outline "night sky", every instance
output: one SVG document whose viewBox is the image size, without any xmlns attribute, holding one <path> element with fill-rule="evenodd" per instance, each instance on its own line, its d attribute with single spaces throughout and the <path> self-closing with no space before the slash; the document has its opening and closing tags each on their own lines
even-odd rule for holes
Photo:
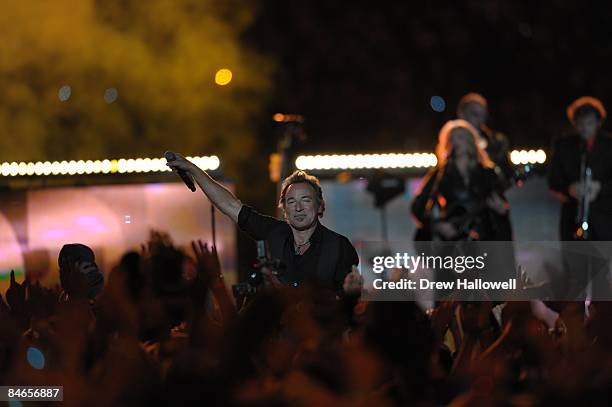
<svg viewBox="0 0 612 407">
<path fill-rule="evenodd" d="M 279 111 L 300 113 L 305 116 L 309 142 L 301 148 L 306 151 L 395 151 L 433 148 L 439 127 L 447 120 L 453 118 L 456 104 L 461 95 L 469 91 L 481 92 L 489 99 L 492 127 L 507 134 L 513 147 L 548 147 L 553 137 L 568 130 L 564 109 L 575 98 L 588 93 L 608 102 L 611 89 L 608 67 L 612 54 L 609 24 L 612 8 L 609 2 L 553 1 L 455 1 L 415 2 L 369 1 L 333 2 L 318 0 L 299 0 L 288 2 L 264 0 L 258 4 L 254 25 L 244 34 L 244 41 L 277 62 L 273 89 L 266 115 Z M 260 132 L 262 149 L 273 146 L 273 126 L 266 116 Z M 430 97 L 439 95 L 447 102 L 444 112 L 432 111 Z"/>
</svg>

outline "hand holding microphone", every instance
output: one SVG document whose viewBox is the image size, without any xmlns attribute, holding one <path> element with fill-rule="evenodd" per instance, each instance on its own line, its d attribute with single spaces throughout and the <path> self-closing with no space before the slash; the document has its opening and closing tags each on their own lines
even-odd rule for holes
<svg viewBox="0 0 612 407">
<path fill-rule="evenodd" d="M 196 188 L 194 183 L 192 174 L 190 172 L 191 168 L 190 168 L 193 164 L 178 154 L 171 151 L 166 151 L 164 155 L 167 161 L 167 165 L 174 171 L 176 171 L 183 181 L 192 192 L 196 192 Z"/>
</svg>

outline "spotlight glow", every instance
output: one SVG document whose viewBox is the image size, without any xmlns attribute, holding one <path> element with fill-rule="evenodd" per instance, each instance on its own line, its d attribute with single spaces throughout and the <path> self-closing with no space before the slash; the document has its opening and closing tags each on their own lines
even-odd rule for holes
<svg viewBox="0 0 612 407">
<path fill-rule="evenodd" d="M 432 96 L 430 100 L 430 105 L 433 111 L 438 112 L 438 113 L 443 112 L 446 108 L 446 103 L 444 99 L 440 96 Z"/>
<path fill-rule="evenodd" d="M 217 71 L 215 75 L 215 83 L 220 86 L 224 86 L 229 84 L 231 81 L 233 76 L 232 71 L 226 68 L 222 68 Z"/>
<path fill-rule="evenodd" d="M 44 355 L 41 350 L 35 347 L 28 347 L 26 357 L 29 364 L 34 368 L 40 370 L 44 368 L 45 364 L 45 359 Z"/>
<path fill-rule="evenodd" d="M 541 149 L 536 150 L 513 150 L 510 155 L 511 162 L 516 165 L 537 164 L 541 164 L 545 163 L 547 158 L 546 153 Z"/>
</svg>

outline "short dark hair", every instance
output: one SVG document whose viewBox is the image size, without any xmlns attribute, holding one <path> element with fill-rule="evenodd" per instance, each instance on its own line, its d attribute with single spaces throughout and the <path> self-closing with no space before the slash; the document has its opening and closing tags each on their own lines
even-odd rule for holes
<svg viewBox="0 0 612 407">
<path fill-rule="evenodd" d="M 584 96 L 577 99 L 568 106 L 567 111 L 567 116 L 572 125 L 575 125 L 578 117 L 584 116 L 590 114 L 595 114 L 598 120 L 602 121 L 606 119 L 607 113 L 602 103 L 599 99 L 589 96 Z"/>
<path fill-rule="evenodd" d="M 309 174 L 304 171 L 300 170 L 296 170 L 290 175 L 282 182 L 280 197 L 278 206 L 283 209 L 286 202 L 286 193 L 289 186 L 293 184 L 300 183 L 305 183 L 311 186 L 315 192 L 316 199 L 321 209 L 321 214 L 325 209 L 325 202 L 323 198 L 322 190 L 319 179 L 315 176 Z"/>
</svg>

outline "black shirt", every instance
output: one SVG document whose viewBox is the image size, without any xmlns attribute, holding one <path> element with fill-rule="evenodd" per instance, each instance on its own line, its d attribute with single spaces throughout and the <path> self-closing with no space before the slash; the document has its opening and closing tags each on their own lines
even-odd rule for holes
<svg viewBox="0 0 612 407">
<path fill-rule="evenodd" d="M 284 267 L 279 278 L 281 282 L 295 286 L 305 283 L 318 285 L 341 293 L 344 277 L 351 272 L 352 265 L 357 265 L 359 261 L 356 251 L 350 242 L 346 237 L 332 231 L 318 223 L 310 239 L 310 247 L 301 255 L 295 255 L 293 234 L 288 223 L 272 217 L 261 214 L 244 204 L 237 219 L 239 227 L 255 240 L 266 240 L 272 259 L 279 259 Z"/>
</svg>

